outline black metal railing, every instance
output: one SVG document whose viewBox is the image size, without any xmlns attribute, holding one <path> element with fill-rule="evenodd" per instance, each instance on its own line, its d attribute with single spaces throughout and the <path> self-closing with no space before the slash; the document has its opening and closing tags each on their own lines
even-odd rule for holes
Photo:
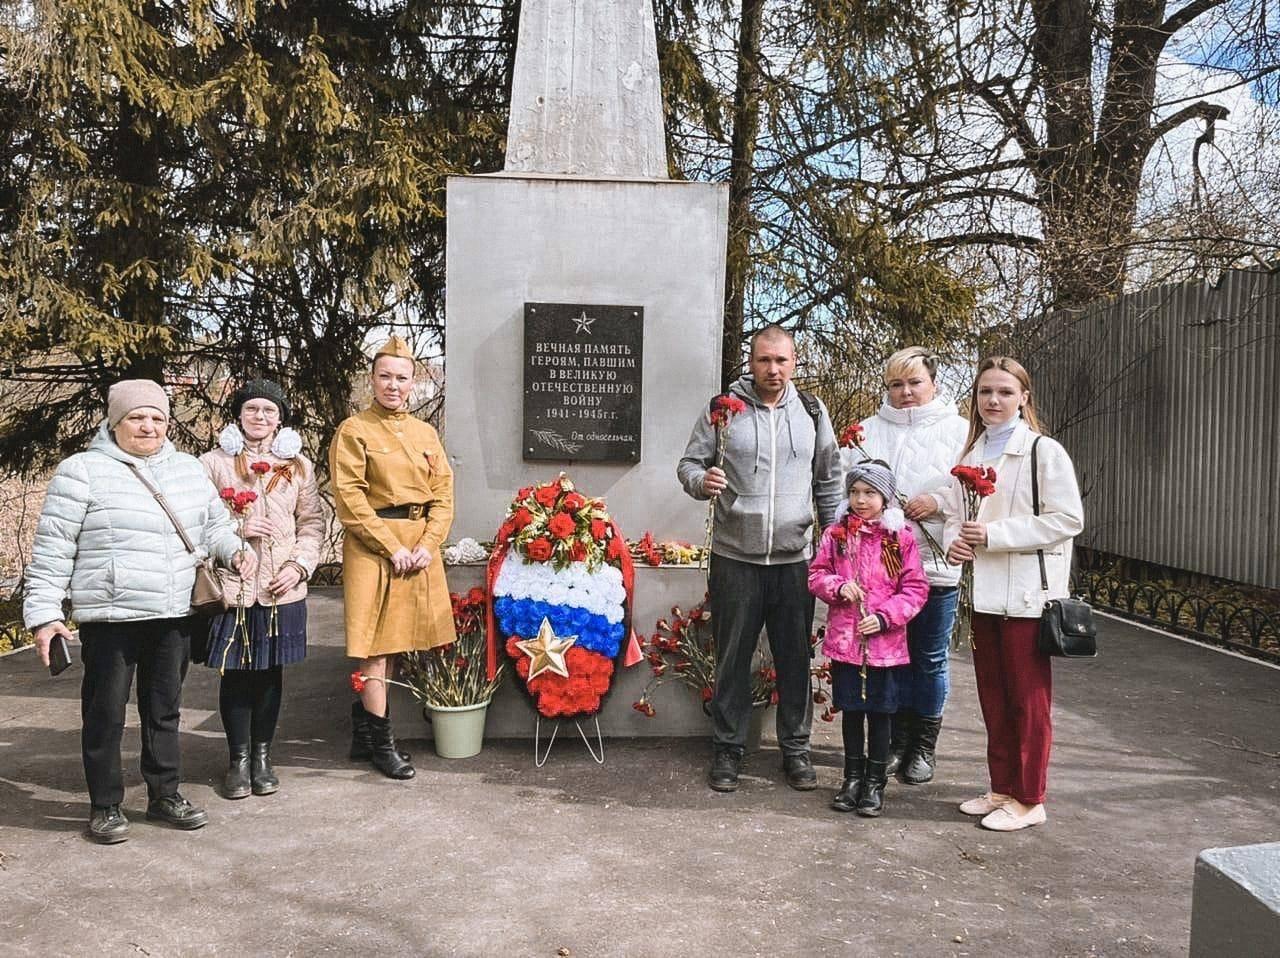
<svg viewBox="0 0 1280 958">
<path fill-rule="evenodd" d="M 1187 591 L 1157 583 L 1126 580 L 1110 572 L 1094 570 L 1082 570 L 1073 575 L 1073 593 L 1085 595 L 1096 608 L 1181 635 L 1224 647 L 1271 662 L 1280 663 L 1280 619 L 1266 610 L 1250 605 Z"/>
</svg>

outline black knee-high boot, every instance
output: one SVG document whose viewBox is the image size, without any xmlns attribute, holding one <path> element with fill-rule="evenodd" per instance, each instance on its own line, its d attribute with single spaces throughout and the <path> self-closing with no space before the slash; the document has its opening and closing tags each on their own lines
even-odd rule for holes
<svg viewBox="0 0 1280 958">
<path fill-rule="evenodd" d="M 253 676 L 251 672 L 239 670 L 231 670 L 222 675 L 219 690 L 219 709 L 229 749 L 229 765 L 223 781 L 222 793 L 225 798 L 236 799 L 247 797 L 251 792 L 250 769 L 250 744 L 253 707 Z"/>
<path fill-rule="evenodd" d="M 270 759 L 270 749 L 278 721 L 282 695 L 282 666 L 276 666 L 269 669 L 254 671 L 254 695 L 252 725 L 252 746 L 250 760 L 251 791 L 256 795 L 268 795 L 278 791 L 279 783 Z"/>
</svg>

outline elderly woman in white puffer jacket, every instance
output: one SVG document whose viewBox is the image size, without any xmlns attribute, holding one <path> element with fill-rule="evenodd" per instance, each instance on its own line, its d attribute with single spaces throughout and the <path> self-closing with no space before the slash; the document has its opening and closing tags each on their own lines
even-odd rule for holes
<svg viewBox="0 0 1280 958">
<path fill-rule="evenodd" d="M 869 457 L 884 460 L 892 470 L 900 493 L 907 499 L 903 510 L 913 525 L 930 588 L 925 608 L 908 624 L 910 680 L 893 722 L 888 772 L 908 784 L 919 785 L 932 781 L 936 760 L 936 746 L 950 684 L 948 647 L 957 608 L 959 571 L 931 549 L 922 529 L 941 545 L 944 525 L 943 507 L 951 486 L 950 470 L 958 461 L 968 433 L 968 421 L 959 414 L 955 403 L 938 395 L 936 380 L 937 358 L 922 347 L 904 347 L 889 357 L 884 371 L 885 397 L 877 414 L 863 421 L 863 449 Z M 847 460 L 846 470 L 855 463 Z"/>
<path fill-rule="evenodd" d="M 161 494 L 196 548 L 247 575 L 256 567 L 256 557 L 242 545 L 218 493 L 195 458 L 177 451 L 167 437 L 170 404 L 163 388 L 148 379 L 117 382 L 109 391 L 107 418 L 87 450 L 63 460 L 50 483 L 25 576 L 24 619 L 46 664 L 54 636 L 69 637 L 62 606 L 69 593 L 72 616 L 79 625 L 82 663 L 82 753 L 91 802 L 88 838 L 104 845 L 126 840 L 129 826 L 119 807 L 124 796 L 120 748 L 127 702 L 135 671 L 142 746 L 141 769 L 149 791 L 147 818 L 185 830 L 203 827 L 208 816 L 179 795 L 179 723 L 181 684 L 186 674 L 193 629 L 204 627 L 190 611 L 197 559 L 188 551 L 172 521 L 147 486 Z"/>
</svg>

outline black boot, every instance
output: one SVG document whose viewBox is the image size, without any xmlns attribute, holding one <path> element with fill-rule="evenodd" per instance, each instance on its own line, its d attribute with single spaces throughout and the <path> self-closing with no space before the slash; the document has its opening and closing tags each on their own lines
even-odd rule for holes
<svg viewBox="0 0 1280 958">
<path fill-rule="evenodd" d="M 249 751 L 246 747 L 231 747 L 229 766 L 223 781 L 223 796 L 228 799 L 239 799 L 249 796 L 251 789 Z"/>
<path fill-rule="evenodd" d="M 740 768 L 743 758 L 743 750 L 730 746 L 716 746 L 712 765 L 708 773 L 708 784 L 711 789 L 720 792 L 734 792 L 738 789 Z"/>
<path fill-rule="evenodd" d="M 881 814 L 883 806 L 884 789 L 887 782 L 886 763 L 882 762 L 868 761 L 866 769 L 866 778 L 856 806 L 857 814 L 864 817 L 877 817 Z"/>
<path fill-rule="evenodd" d="M 905 756 L 910 749 L 916 734 L 917 713 L 907 710 L 900 710 L 892 716 L 891 730 L 890 753 L 887 765 L 887 775 L 894 775 L 899 769 Z"/>
<path fill-rule="evenodd" d="M 370 758 L 374 767 L 388 777 L 399 780 L 406 780 L 415 776 L 415 770 L 411 764 L 402 757 L 397 748 L 389 717 L 381 717 L 372 715 L 365 711 L 365 718 L 371 734 L 372 748 Z"/>
<path fill-rule="evenodd" d="M 364 709 L 361 700 L 352 703 L 351 711 L 352 731 L 352 741 L 349 756 L 353 761 L 367 761 L 371 758 L 372 750 L 372 738 L 367 719 L 368 714 Z M 411 754 L 403 750 L 399 750 L 400 757 L 406 762 L 411 761 Z"/>
<path fill-rule="evenodd" d="M 899 777 L 905 784 L 918 785 L 930 782 L 934 776 L 936 761 L 936 745 L 942 722 L 941 717 L 931 718 L 920 716 L 917 720 L 917 734 L 914 747 L 904 759 L 902 766 L 899 770 Z"/>
<path fill-rule="evenodd" d="M 854 757 L 845 756 L 844 765 L 844 776 L 841 787 L 831 802 L 831 808 L 840 812 L 847 812 L 854 811 L 857 805 L 858 795 L 863 787 L 865 772 L 865 760 L 862 756 Z"/>
<path fill-rule="evenodd" d="M 272 766 L 269 753 L 270 743 L 255 743 L 252 748 L 250 768 L 252 794 L 261 796 L 275 793 L 279 787 L 279 781 Z"/>
</svg>

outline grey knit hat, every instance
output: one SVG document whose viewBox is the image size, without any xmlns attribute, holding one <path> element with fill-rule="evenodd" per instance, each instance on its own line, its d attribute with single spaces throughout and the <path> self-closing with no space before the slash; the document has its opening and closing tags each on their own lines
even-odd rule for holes
<svg viewBox="0 0 1280 958">
<path fill-rule="evenodd" d="M 895 477 L 888 466 L 877 460 L 868 460 L 855 464 L 845 476 L 845 492 L 847 497 L 855 481 L 862 481 L 882 494 L 885 500 L 886 508 L 895 505 L 896 489 Z"/>
<path fill-rule="evenodd" d="M 291 408 L 280 385 L 272 381 L 264 379 L 257 379 L 245 383 L 233 395 L 228 407 L 232 419 L 238 420 L 244 404 L 253 399 L 265 399 L 279 408 L 281 424 L 287 422 L 291 414 Z"/>
<path fill-rule="evenodd" d="M 152 380 L 142 379 L 120 380 L 108 389 L 107 418 L 109 427 L 113 429 L 133 410 L 144 407 L 157 409 L 167 417 L 170 415 L 170 404 L 168 396 L 160 385 Z"/>
</svg>

